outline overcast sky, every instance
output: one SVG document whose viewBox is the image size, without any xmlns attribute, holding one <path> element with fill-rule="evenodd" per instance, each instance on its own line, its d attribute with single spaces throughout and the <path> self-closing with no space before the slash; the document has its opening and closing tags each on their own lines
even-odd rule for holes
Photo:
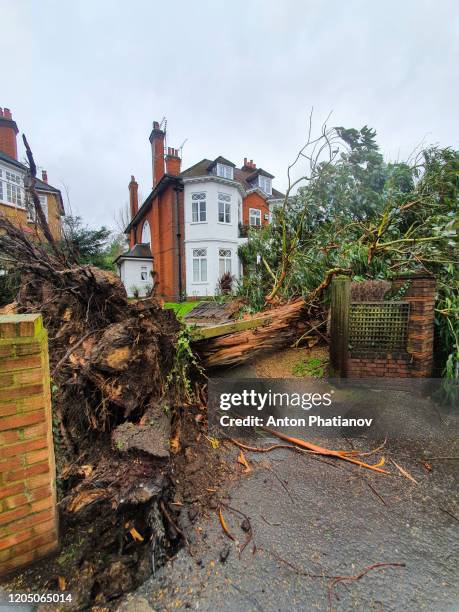
<svg viewBox="0 0 459 612">
<path fill-rule="evenodd" d="M 168 146 L 179 147 L 185 139 L 182 168 L 203 159 L 223 155 L 240 166 L 245 156 L 275 175 L 274 187 L 285 188 L 285 169 L 304 139 L 309 109 L 314 106 L 316 127 L 332 109 L 330 124 L 357 128 L 366 124 L 375 128 L 385 157 L 393 159 L 406 157 L 420 141 L 458 147 L 459 3 L 455 0 L 412 1 L 304 0 L 185 1 L 121 0 L 0 0 L 2 79 L 0 106 L 10 107 L 21 131 L 26 132 L 38 165 L 47 169 L 50 183 L 59 188 L 67 187 L 73 212 L 81 215 L 89 225 L 114 225 L 114 217 L 128 200 L 127 184 L 134 173 L 145 198 L 151 188 L 151 157 L 148 139 L 152 122 L 167 117 Z"/>
</svg>

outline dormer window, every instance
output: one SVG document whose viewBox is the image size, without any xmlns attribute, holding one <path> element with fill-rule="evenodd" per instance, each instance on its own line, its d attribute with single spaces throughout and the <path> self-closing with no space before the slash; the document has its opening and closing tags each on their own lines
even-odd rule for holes
<svg viewBox="0 0 459 612">
<path fill-rule="evenodd" d="M 217 163 L 216 168 L 216 172 L 217 176 L 231 180 L 233 180 L 233 167 L 230 166 L 225 164 L 219 163 Z"/>
<path fill-rule="evenodd" d="M 273 194 L 272 193 L 272 179 L 263 175 L 260 174 L 258 177 L 258 185 L 261 190 L 265 193 L 269 195 Z"/>
</svg>

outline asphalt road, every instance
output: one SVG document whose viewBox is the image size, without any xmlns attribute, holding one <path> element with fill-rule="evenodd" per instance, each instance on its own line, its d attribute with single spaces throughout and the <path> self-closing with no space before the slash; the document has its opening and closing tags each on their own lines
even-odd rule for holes
<svg viewBox="0 0 459 612">
<path fill-rule="evenodd" d="M 457 461 L 433 458 L 457 456 L 457 432 L 455 419 L 443 419 L 428 436 L 433 416 L 426 407 L 424 424 L 419 420 L 422 439 L 411 440 L 400 438 L 388 441 L 383 453 L 392 472 L 397 473 L 392 458 L 414 477 L 417 485 L 401 475 L 391 476 L 379 475 L 342 462 L 325 463 L 315 458 L 280 449 L 265 454 L 245 453 L 254 470 L 250 474 L 242 475 L 217 494 L 229 530 L 237 541 L 232 541 L 224 534 L 215 508 L 191 527 L 190 542 L 193 558 L 185 550 L 128 598 L 120 610 L 170 610 L 177 609 L 243 611 L 328 610 L 331 602 L 333 610 L 435 611 L 459 610 Z M 397 563 L 405 566 L 375 568 L 360 579 L 339 582 L 330 593 L 332 576 L 354 576 L 376 563 Z M 248 536 L 241 527 L 243 517 L 228 506 L 249 516 L 254 538 L 239 556 L 238 549 Z M 347 448 L 345 440 L 330 437 L 314 440 L 325 446 Z M 369 448 L 368 440 L 354 440 L 357 448 Z M 432 465 L 430 472 L 422 462 Z M 235 461 L 236 453 L 229 460 Z"/>
</svg>

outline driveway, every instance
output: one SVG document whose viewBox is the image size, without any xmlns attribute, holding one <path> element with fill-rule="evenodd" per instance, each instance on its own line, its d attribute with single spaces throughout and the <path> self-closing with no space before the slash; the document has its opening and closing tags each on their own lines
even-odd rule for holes
<svg viewBox="0 0 459 612">
<path fill-rule="evenodd" d="M 127 598 L 119 610 L 171 610 L 176 609 L 246 611 L 321 610 L 447 611 L 459 609 L 457 476 L 456 421 L 452 418 L 441 423 L 442 435 L 429 436 L 425 429 L 421 440 L 389 439 L 382 453 L 394 476 L 377 474 L 343 462 L 277 449 L 267 453 L 244 453 L 253 470 L 245 475 L 236 460 L 238 449 L 229 448 L 228 457 L 239 477 L 215 493 L 215 502 L 206 515 L 192 524 L 184 507 L 181 527 L 187 531 L 191 556 L 186 547 L 153 577 Z M 321 437 L 313 441 L 332 448 L 349 448 L 347 439 Z M 254 537 L 239 555 L 240 546 L 248 539 L 244 517 L 248 516 Z M 234 541 L 224 533 L 217 511 L 218 506 L 222 509 L 225 524 Z M 373 442 L 359 439 L 352 443 L 358 448 L 371 449 Z M 396 470 L 391 458 L 416 480 L 416 484 Z M 332 586 L 335 576 L 355 577 L 369 569 L 361 578 L 341 581 Z M 367 569 L 379 563 L 398 564 Z M 269 445 L 269 440 L 257 440 L 256 444 Z M 249 368 L 245 375 L 254 375 Z"/>
</svg>

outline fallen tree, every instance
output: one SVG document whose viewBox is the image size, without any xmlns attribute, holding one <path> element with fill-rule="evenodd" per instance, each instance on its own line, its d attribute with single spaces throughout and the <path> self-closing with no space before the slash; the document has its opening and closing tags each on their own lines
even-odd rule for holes
<svg viewBox="0 0 459 612">
<path fill-rule="evenodd" d="M 257 315 L 260 320 L 260 325 L 251 329 L 247 329 L 240 331 L 207 339 L 195 340 L 193 347 L 200 359 L 203 366 L 209 368 L 239 364 L 252 359 L 262 352 L 284 347 L 292 343 L 300 337 L 307 335 L 307 331 L 311 326 L 307 319 L 304 300 L 299 299 L 290 303 L 271 309 L 261 316 Z"/>
<path fill-rule="evenodd" d="M 172 310 L 164 310 L 155 298 L 129 303 L 123 284 L 116 275 L 90 265 L 78 265 L 68 249 L 62 249 L 53 239 L 34 187 L 35 164 L 28 148 L 31 175 L 28 185 L 29 200 L 36 209 L 37 227 L 32 237 L 0 214 L 0 264 L 5 271 L 14 270 L 22 282 L 15 301 L 6 308 L 7 313 L 41 313 L 48 333 L 53 413 L 57 426 L 54 437 L 64 550 L 79 550 L 61 567 L 55 562 L 55 571 L 66 576 L 67 588 L 75 593 L 74 609 L 85 609 L 94 603 L 101 604 L 136 586 L 161 564 L 180 539 L 180 534 L 168 529 L 168 518 L 175 515 L 168 507 L 172 492 L 169 444 L 176 406 L 184 407 L 191 398 L 187 372 L 188 363 L 176 349 L 181 328 Z"/>
<path fill-rule="evenodd" d="M 428 147 L 406 162 L 386 163 L 376 143 L 374 131 L 366 127 L 359 130 L 334 129 L 332 133 L 324 127 L 321 138 L 331 142 L 339 151 L 322 161 L 316 156 L 321 147 L 307 145 L 295 162 L 305 159 L 306 167 L 302 174 L 305 182 L 294 197 L 288 192 L 282 204 L 274 209 L 272 223 L 249 233 L 248 241 L 238 249 L 243 264 L 255 271 L 240 282 L 238 297 L 245 299 L 253 313 L 265 309 L 267 304 L 276 305 L 303 298 L 308 318 L 317 319 L 326 311 L 328 296 L 326 290 L 334 276 L 344 274 L 356 281 L 379 279 L 390 281 L 402 273 L 424 271 L 436 277 L 439 297 L 436 306 L 436 356 L 437 374 L 452 378 L 459 377 L 459 284 L 457 260 L 457 215 L 459 199 L 459 151 L 449 148 Z"/>
</svg>

